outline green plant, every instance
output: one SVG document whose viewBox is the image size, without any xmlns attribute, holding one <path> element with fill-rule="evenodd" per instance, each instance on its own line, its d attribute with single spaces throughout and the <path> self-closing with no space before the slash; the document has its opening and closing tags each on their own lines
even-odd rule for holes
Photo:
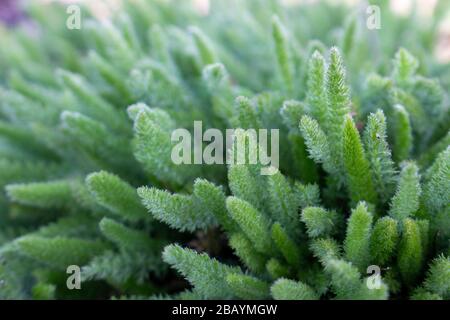
<svg viewBox="0 0 450 320">
<path fill-rule="evenodd" d="M 0 197 L 0 298 L 128 298 L 226 299 L 231 298 L 254 299 L 450 299 L 450 186 L 449 107 L 448 102 L 449 66 L 436 64 L 431 54 L 435 32 L 446 2 L 440 1 L 431 26 L 416 23 L 414 18 L 400 18 L 389 14 L 387 1 L 369 1 L 381 7 L 388 32 L 366 30 L 363 19 L 356 15 L 345 21 L 350 8 L 323 3 L 287 9 L 276 1 L 212 1 L 210 14 L 202 17 L 187 2 L 153 1 L 128 1 L 110 25 L 85 16 L 82 30 L 66 30 L 64 10 L 58 6 L 41 7 L 31 4 L 27 10 L 40 27 L 38 39 L 28 36 L 24 30 L 1 30 L 0 65 L 0 183 L 6 190 Z M 171 133 L 178 128 L 192 129 L 195 120 L 201 120 L 206 128 L 280 129 L 280 170 L 273 175 L 261 176 L 259 164 L 201 165 L 175 165 L 171 159 Z M 66 286 L 68 265 L 81 266 L 82 290 L 69 290 Z M 378 288 L 371 290 L 367 284 L 367 267 L 377 265 L 382 271 Z M 171 266 L 192 285 L 191 289 L 167 266 Z M 240 137 L 248 142 L 251 138 L 245 130 Z M 405 48 L 412 33 L 414 46 Z M 259 151 L 248 146 L 247 154 Z"/>
</svg>

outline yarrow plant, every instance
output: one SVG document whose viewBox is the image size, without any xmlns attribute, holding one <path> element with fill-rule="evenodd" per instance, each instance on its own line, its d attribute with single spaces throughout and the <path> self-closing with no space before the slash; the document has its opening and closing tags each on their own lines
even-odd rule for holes
<svg viewBox="0 0 450 320">
<path fill-rule="evenodd" d="M 84 8 L 82 29 L 65 29 L 67 16 L 64 6 L 29 4 L 26 9 L 35 26 L 34 33 L 27 29 L 0 29 L 0 183 L 4 190 L 0 197 L 0 299 L 124 298 L 134 299 L 450 299 L 450 149 L 449 66 L 435 63 L 432 54 L 437 25 L 449 4 L 440 0 L 429 26 L 410 18 L 390 14 L 387 1 L 368 1 L 379 8 L 383 18 L 381 29 L 366 29 L 367 16 L 348 7 L 320 3 L 287 8 L 276 1 L 210 1 L 210 13 L 201 15 L 188 1 L 126 1 L 110 21 L 97 21 Z M 195 149 L 186 162 L 174 163 L 172 134 L 181 128 L 194 135 L 197 120 L 207 129 L 236 129 L 230 148 L 215 149 L 223 157 L 241 147 L 243 159 L 253 159 L 262 152 L 251 130 L 277 130 L 280 165 L 268 174 L 261 174 L 265 164 L 253 161 L 195 164 Z M 204 141 L 193 141 L 201 151 Z M 79 278 L 69 278 L 79 270 Z"/>
</svg>

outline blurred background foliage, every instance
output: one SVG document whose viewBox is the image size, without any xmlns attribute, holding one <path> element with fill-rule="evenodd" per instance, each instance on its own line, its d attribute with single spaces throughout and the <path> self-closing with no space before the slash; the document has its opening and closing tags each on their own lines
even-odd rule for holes
<svg viewBox="0 0 450 320">
<path fill-rule="evenodd" d="M 69 30 L 66 26 L 68 2 L 32 1 L 1 1 L 0 18 L 5 22 L 0 28 L 0 99 L 1 111 L 0 132 L 0 186 L 24 182 L 57 181 L 43 189 L 38 199 L 29 199 L 29 203 L 8 200 L 4 191 L 0 196 L 0 275 L 0 297 L 77 297 L 77 292 L 59 291 L 65 284 L 65 273 L 58 269 L 49 269 L 32 259 L 15 253 L 28 247 L 36 239 L 16 240 L 29 235 L 50 238 L 62 235 L 84 239 L 78 244 L 91 248 L 92 244 L 83 240 L 103 239 L 98 230 L 99 220 L 118 208 L 105 208 L 101 200 L 93 199 L 84 182 L 86 175 L 99 170 L 109 170 L 134 187 L 148 184 L 173 191 L 191 191 L 192 177 L 201 176 L 222 184 L 227 179 L 224 168 L 209 168 L 197 175 L 186 174 L 188 183 L 168 181 L 145 170 L 137 162 L 131 150 L 132 126 L 127 118 L 126 107 L 139 101 L 165 109 L 178 126 L 190 128 L 194 119 L 204 119 L 208 126 L 222 128 L 228 123 L 211 112 L 211 104 L 218 103 L 203 84 L 203 67 L 218 60 L 226 66 L 233 92 L 216 92 L 218 97 L 256 94 L 270 89 L 281 91 L 270 21 L 277 14 L 289 32 L 291 44 L 299 54 L 296 62 L 300 67 L 299 87 L 292 99 L 305 99 L 306 61 L 315 49 L 324 53 L 333 45 L 341 48 L 352 93 L 353 108 L 360 120 L 383 103 L 385 88 L 371 86 L 369 74 L 373 74 L 376 86 L 384 83 L 376 76 L 391 74 L 393 58 L 399 47 L 404 47 L 419 60 L 419 73 L 439 80 L 444 88 L 450 87 L 449 32 L 446 28 L 450 6 L 448 0 L 411 2 L 408 11 L 396 10 L 393 4 L 400 1 L 375 0 L 369 1 L 289 1 L 282 5 L 274 0 L 216 0 L 195 2 L 170 0 L 90 1 L 78 2 L 82 7 L 82 26 L 80 30 Z M 112 250 L 110 244 L 92 250 L 96 258 L 85 271 L 91 279 L 108 279 L 107 283 L 88 282 L 82 297 L 106 297 L 118 294 L 152 294 L 177 290 L 181 285 L 159 260 L 162 244 L 179 240 L 207 251 L 215 246 L 204 233 L 193 236 L 169 230 L 166 226 L 142 219 L 128 221 L 125 216 L 127 224 L 162 242 L 151 244 L 152 251 L 134 266 L 126 261 L 136 261 L 135 252 Z M 381 11 L 381 30 L 369 30 L 366 25 L 368 5 L 378 5 Z M 268 92 L 258 97 L 260 105 L 278 111 L 283 99 Z M 442 131 L 448 131 L 448 101 L 442 101 L 446 109 Z M 23 199 L 28 196 L 19 189 L 10 189 L 10 195 Z M 208 56 L 208 47 L 202 52 L 197 49 L 210 44 L 216 56 Z M 442 135 L 436 136 L 422 140 L 436 142 Z M 281 169 L 288 172 L 290 164 L 286 160 Z M 169 60 L 165 55 L 165 45 L 172 56 Z M 417 145 L 416 156 L 426 146 Z M 78 113 L 96 120 L 91 123 Z M 106 250 L 105 254 L 97 255 L 98 250 Z M 103 227 L 118 227 L 112 223 Z M 209 40 L 203 42 L 203 33 Z"/>
</svg>

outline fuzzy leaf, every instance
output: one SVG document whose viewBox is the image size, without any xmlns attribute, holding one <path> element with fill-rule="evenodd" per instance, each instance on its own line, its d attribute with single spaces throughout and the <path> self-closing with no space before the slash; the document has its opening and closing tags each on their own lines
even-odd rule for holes
<svg viewBox="0 0 450 320">
<path fill-rule="evenodd" d="M 279 18 L 276 16 L 272 18 L 272 34 L 274 41 L 277 60 L 278 66 L 280 70 L 281 77 L 288 93 L 292 92 L 294 88 L 293 86 L 294 70 L 287 33 Z"/>
<path fill-rule="evenodd" d="M 445 299 L 449 299 L 450 295 L 450 259 L 442 255 L 433 260 L 429 269 L 424 283 L 424 287 L 431 292 L 440 296 Z"/>
<path fill-rule="evenodd" d="M 360 201 L 367 201 L 370 203 L 375 204 L 377 199 L 370 173 L 370 167 L 365 154 L 358 131 L 353 121 L 350 117 L 347 117 L 345 121 L 345 125 L 343 133 L 343 144 L 344 160 L 347 177 L 347 184 L 352 202 L 354 204 Z"/>
<path fill-rule="evenodd" d="M 73 201 L 71 185 L 70 181 L 55 181 L 51 182 L 41 182 L 22 184 L 14 184 L 6 186 L 6 191 L 8 196 L 12 201 L 26 205 L 42 208 L 67 208 Z"/>
<path fill-rule="evenodd" d="M 205 229 L 211 225 L 215 225 L 216 221 L 210 211 L 206 210 L 191 196 L 176 194 L 171 194 L 167 191 L 159 190 L 155 188 L 142 187 L 137 189 L 137 192 L 145 206 L 157 220 L 167 223 L 171 227 L 182 231 L 186 230 L 193 231 L 197 229 Z"/>
<path fill-rule="evenodd" d="M 317 163 L 322 164 L 324 168 L 329 174 L 333 174 L 337 170 L 332 159 L 331 153 L 329 145 L 327 138 L 325 134 L 319 126 L 316 120 L 313 119 L 308 116 L 302 116 L 300 123 L 300 129 L 305 140 L 305 143 L 308 148 L 308 151 L 311 159 L 312 159 Z"/>
<path fill-rule="evenodd" d="M 308 68 L 307 96 L 306 98 L 312 114 L 317 121 L 322 126 L 326 125 L 327 117 L 327 100 L 325 82 L 325 69 L 326 65 L 325 60 L 321 54 L 316 50 L 309 61 Z"/>
<path fill-rule="evenodd" d="M 108 218 L 103 218 L 100 222 L 99 226 L 101 231 L 106 238 L 113 242 L 119 247 L 126 250 L 138 250 L 142 252 L 151 251 L 156 252 L 163 247 L 150 239 L 148 235 L 143 232 L 127 227 L 120 223 Z"/>
<path fill-rule="evenodd" d="M 419 198 L 421 193 L 420 178 L 417 167 L 414 163 L 410 162 L 409 163 L 405 163 L 400 174 L 398 185 L 396 193 L 392 199 L 391 206 L 389 213 L 390 216 L 400 221 L 414 214 L 419 209 Z"/>
<path fill-rule="evenodd" d="M 393 156 L 396 162 L 398 163 L 409 158 L 413 143 L 412 130 L 409 115 L 403 106 L 396 104 L 393 108 L 393 120 L 394 124 L 393 137 L 394 141 L 393 146 Z"/>
<path fill-rule="evenodd" d="M 408 218 L 403 221 L 403 230 L 398 251 L 398 266 L 402 277 L 408 285 L 413 285 L 417 278 L 422 267 L 423 257 L 423 251 L 419 226 L 414 220 Z"/>
<path fill-rule="evenodd" d="M 21 252 L 30 257 L 37 260 L 42 263 L 47 264 L 57 269 L 64 270 L 71 265 L 83 265 L 97 255 L 101 254 L 107 247 L 102 242 L 73 238 L 56 237 L 51 239 L 35 236 L 27 236 L 19 239 L 17 242 Z"/>
<path fill-rule="evenodd" d="M 391 153 L 386 138 L 386 120 L 383 111 L 379 110 L 375 113 L 369 115 L 364 135 L 364 142 L 366 149 L 367 157 L 369 161 L 373 179 L 374 187 L 383 203 L 386 203 L 393 193 L 394 187 L 396 180 L 396 172 L 394 168 L 394 164 L 391 158 Z"/>
<path fill-rule="evenodd" d="M 384 217 L 375 222 L 374 226 L 370 240 L 370 249 L 371 261 L 375 264 L 381 266 L 385 266 L 393 258 L 398 242 L 399 235 L 397 230 L 398 226 L 397 221 L 389 217 Z"/>
<path fill-rule="evenodd" d="M 260 300 L 263 299 L 267 299 L 270 295 L 269 284 L 257 278 L 251 276 L 239 274 L 229 274 L 226 279 L 229 286 L 236 296 L 242 299 L 247 299 L 245 300 L 254 299 Z"/>
<path fill-rule="evenodd" d="M 149 215 L 146 211 L 144 206 L 142 205 L 135 189 L 126 182 L 122 180 L 117 176 L 113 174 L 103 171 L 91 174 L 86 177 L 86 184 L 90 192 L 99 204 L 115 214 L 132 221 L 143 219 L 149 220 Z"/>
<path fill-rule="evenodd" d="M 272 226 L 272 238 L 275 244 L 282 254 L 288 263 L 294 267 L 298 268 L 300 261 L 300 249 L 292 239 L 288 235 L 281 225 L 278 223 L 274 223 Z"/>
<path fill-rule="evenodd" d="M 252 272 L 259 273 L 263 273 L 265 268 L 266 263 L 266 259 L 263 254 L 257 252 L 252 244 L 244 234 L 240 233 L 235 233 L 230 237 L 229 242 L 235 253 L 240 259 Z"/>
<path fill-rule="evenodd" d="M 345 255 L 347 259 L 351 262 L 362 272 L 364 272 L 366 268 L 370 263 L 370 253 L 369 249 L 372 225 L 372 214 L 368 210 L 366 204 L 361 202 L 357 206 L 352 212 L 347 224 L 347 231 L 344 243 Z"/>
<path fill-rule="evenodd" d="M 235 197 L 228 197 L 226 201 L 226 206 L 230 215 L 237 223 L 245 234 L 253 244 L 256 250 L 262 253 L 272 252 L 272 241 L 270 235 L 270 223 L 265 217 L 249 203 Z"/>
<path fill-rule="evenodd" d="M 302 210 L 301 219 L 306 225 L 308 235 L 313 238 L 320 237 L 325 237 L 330 236 L 336 233 L 339 226 L 339 219 L 337 213 L 333 211 L 328 211 L 320 207 L 308 207 Z"/>
<path fill-rule="evenodd" d="M 318 300 L 318 295 L 312 288 L 305 284 L 301 282 L 297 282 L 292 280 L 284 279 L 283 278 L 278 280 L 274 283 L 270 289 L 272 295 L 275 300 Z"/>
</svg>

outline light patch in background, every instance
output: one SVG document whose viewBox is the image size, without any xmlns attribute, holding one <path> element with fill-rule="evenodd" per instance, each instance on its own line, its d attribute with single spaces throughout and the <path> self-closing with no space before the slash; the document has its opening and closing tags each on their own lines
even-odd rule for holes
<svg viewBox="0 0 450 320">
<path fill-rule="evenodd" d="M 401 16 L 405 16 L 409 15 L 412 11 L 413 7 L 413 4 L 411 0 L 397 0 L 395 1 L 390 1 L 390 7 L 392 11 Z"/>
<path fill-rule="evenodd" d="M 323 3 L 323 0 L 281 0 L 281 2 L 285 5 L 293 5 L 312 4 L 317 3 L 322 1 Z M 340 4 L 344 3 L 348 5 L 356 5 L 361 1 L 359 0 L 327 0 L 327 2 L 334 4 Z"/>
<path fill-rule="evenodd" d="M 419 1 L 411 0 L 390 0 L 390 7 L 393 12 L 401 16 L 407 16 L 411 14 L 413 10 L 414 6 L 416 6 L 418 10 L 419 15 L 428 17 L 432 16 L 434 9 L 437 4 L 437 0 L 417 0 Z"/>
<path fill-rule="evenodd" d="M 97 19 L 101 20 L 105 20 L 109 19 L 112 14 L 116 11 L 120 9 L 121 5 L 121 0 L 94 0 L 96 1 L 88 0 L 38 0 L 44 4 L 48 4 L 54 2 L 58 2 L 66 4 L 80 4 L 89 8 L 91 12 Z"/>
<path fill-rule="evenodd" d="M 442 63 L 450 63 L 450 13 L 449 13 L 446 18 L 441 24 L 439 28 L 439 31 L 437 43 L 434 54 L 435 54 L 437 60 Z"/>
<path fill-rule="evenodd" d="M 210 7 L 210 3 L 209 0 L 192 0 L 195 6 L 198 10 L 201 15 L 207 15 L 209 12 Z"/>
</svg>

